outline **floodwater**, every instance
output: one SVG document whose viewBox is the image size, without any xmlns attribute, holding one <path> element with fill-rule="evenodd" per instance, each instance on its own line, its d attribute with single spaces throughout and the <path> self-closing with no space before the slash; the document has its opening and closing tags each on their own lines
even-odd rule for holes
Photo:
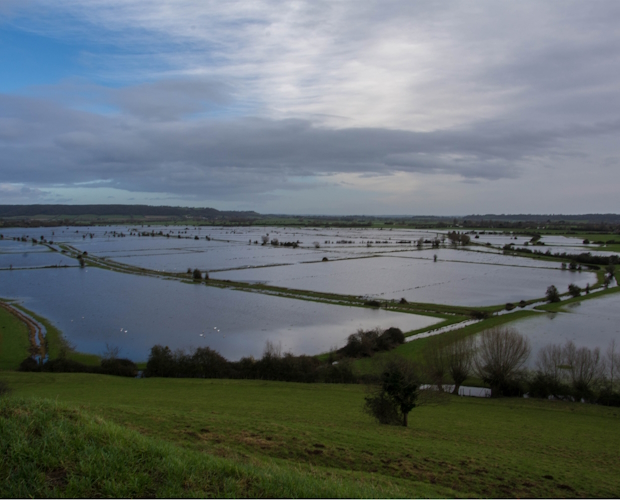
<svg viewBox="0 0 620 500">
<path fill-rule="evenodd" d="M 460 262 L 423 260 L 383 256 L 359 259 L 240 270 L 213 273 L 211 277 L 236 281 L 259 282 L 289 288 L 390 299 L 404 299 L 415 302 L 438 303 L 466 306 L 484 306 L 543 297 L 548 286 L 553 284 L 561 291 L 566 290 L 570 282 L 582 287 L 596 282 L 595 274 L 587 272 L 570 272 L 553 269 L 528 268 Z"/>
<path fill-rule="evenodd" d="M 435 324 L 441 320 L 432 317 L 334 305 L 215 288 L 197 284 L 187 284 L 172 280 L 123 274 L 94 268 L 72 268 L 2 272 L 0 278 L 0 297 L 18 299 L 27 308 L 52 321 L 81 352 L 104 353 L 107 344 L 121 347 L 121 355 L 136 360 L 146 360 L 151 347 L 156 344 L 167 345 L 173 349 L 187 349 L 206 346 L 213 348 L 231 361 L 246 356 L 260 356 L 267 340 L 281 344 L 283 352 L 291 351 L 296 354 L 316 354 L 345 344 L 347 337 L 358 329 L 398 327 L 406 332 Z"/>
<path fill-rule="evenodd" d="M 54 322 L 81 351 L 103 353 L 106 342 L 121 347 L 124 355 L 137 360 L 145 360 L 152 345 L 159 343 L 178 349 L 209 345 L 230 359 L 261 354 L 266 340 L 281 342 L 284 351 L 311 354 L 342 346 L 347 336 L 360 328 L 397 326 L 407 332 L 437 323 L 435 318 L 323 304 L 176 282 L 169 280 L 116 273 L 93 268 L 79 269 L 77 261 L 39 244 L 32 244 L 32 238 L 69 244 L 92 255 L 127 264 L 162 271 L 184 272 L 189 268 L 210 272 L 213 278 L 265 283 L 290 288 L 377 298 L 470 306 L 485 306 L 543 297 L 548 286 L 553 284 L 563 293 L 571 282 L 582 287 L 596 282 L 594 273 L 561 271 L 559 263 L 502 255 L 500 248 L 509 241 L 521 246 L 530 238 L 486 233 L 471 242 L 488 242 L 495 246 L 473 245 L 468 248 L 417 248 L 417 239 L 445 238 L 445 232 L 358 228 L 198 227 L 193 226 L 125 226 L 30 228 L 2 228 L 0 242 L 0 297 L 21 299 L 26 307 Z M 610 335 L 617 335 L 617 303 L 587 316 L 581 334 L 573 328 L 580 324 L 580 311 L 588 311 L 596 301 L 586 301 L 578 312 L 526 320 L 533 339 L 556 337 L 561 341 L 573 330 L 575 338 L 598 338 L 587 325 L 600 325 L 599 341 L 606 345 Z M 579 239 L 550 236 L 542 238 L 546 245 L 528 248 L 554 251 L 590 251 Z M 298 242 L 299 248 L 261 245 L 262 236 L 282 242 Z M 70 269 L 25 269 L 69 265 Z M 549 325 L 560 325 L 555 335 Z M 143 231 L 156 236 L 137 236 Z M 13 241 L 24 236 L 29 242 Z"/>
<path fill-rule="evenodd" d="M 545 313 L 511 323 L 510 326 L 516 329 L 530 340 L 532 347 L 532 353 L 529 360 L 529 365 L 533 367 L 539 350 L 547 344 L 564 344 L 568 341 L 573 341 L 578 348 L 584 346 L 591 349 L 599 347 L 603 354 L 611 341 L 615 339 L 620 348 L 620 292 L 604 297 L 580 302 L 564 306 L 569 312 Z"/>
</svg>

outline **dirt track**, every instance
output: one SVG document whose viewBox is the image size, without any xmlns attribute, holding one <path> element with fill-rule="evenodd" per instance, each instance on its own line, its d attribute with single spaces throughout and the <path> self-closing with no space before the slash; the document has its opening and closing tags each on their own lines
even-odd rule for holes
<svg viewBox="0 0 620 500">
<path fill-rule="evenodd" d="M 16 317 L 21 321 L 26 324 L 29 334 L 30 354 L 45 357 L 45 341 L 44 334 L 39 324 L 34 321 L 23 313 L 18 309 L 4 302 L 0 302 L 0 306 Z"/>
</svg>

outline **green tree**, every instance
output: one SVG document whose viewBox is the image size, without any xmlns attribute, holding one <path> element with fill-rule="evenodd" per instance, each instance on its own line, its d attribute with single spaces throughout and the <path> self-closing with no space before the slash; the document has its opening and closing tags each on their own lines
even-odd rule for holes
<svg viewBox="0 0 620 500">
<path fill-rule="evenodd" d="M 408 426 L 408 414 L 417 404 L 419 388 L 419 379 L 415 365 L 411 361 L 403 359 L 394 359 L 387 364 L 381 375 L 379 384 L 371 395 L 365 398 L 365 410 L 382 423 L 394 423 L 399 420 L 404 427 Z M 385 418 L 387 414 L 392 416 L 389 418 Z M 394 416 L 398 414 L 398 419 Z"/>
<path fill-rule="evenodd" d="M 557 289 L 554 285 L 552 285 L 547 288 L 546 293 L 546 300 L 549 302 L 560 302 L 560 295 Z"/>
</svg>

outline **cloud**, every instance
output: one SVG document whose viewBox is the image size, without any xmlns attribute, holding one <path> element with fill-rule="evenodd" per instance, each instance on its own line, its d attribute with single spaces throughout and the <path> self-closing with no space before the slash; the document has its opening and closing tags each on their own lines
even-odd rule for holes
<svg viewBox="0 0 620 500">
<path fill-rule="evenodd" d="M 454 184 L 445 192 L 456 192 L 464 183 L 486 196 L 489 182 L 508 191 L 518 185 L 524 205 L 528 204 L 528 179 L 541 183 L 541 173 L 549 176 L 549 196 L 561 202 L 564 198 L 552 176 L 577 177 L 587 164 L 592 180 L 606 168 L 602 189 L 619 182 L 607 159 L 617 157 L 613 136 L 619 132 L 620 101 L 615 97 L 620 83 L 620 3 L 603 0 L 593 3 L 571 1 L 475 2 L 361 2 L 192 1 L 152 0 L 147 8 L 137 0 L 68 0 L 58 4 L 34 0 L 20 9 L 12 3 L 12 27 L 85 45 L 79 56 L 85 75 L 0 96 L 0 172 L 4 181 L 41 187 L 107 181 L 112 188 L 147 193 L 160 193 L 194 200 L 217 199 L 243 203 L 280 192 L 293 193 L 339 185 L 337 179 L 366 179 L 365 190 L 374 179 L 385 187 L 400 178 L 399 193 L 403 192 L 414 175 Z"/>
<path fill-rule="evenodd" d="M 523 166 L 535 158 L 546 158 L 564 150 L 561 144 L 568 140 L 619 132 L 620 122 L 544 130 L 521 129 L 484 122 L 460 129 L 419 132 L 378 128 L 333 128 L 317 125 L 308 120 L 244 118 L 231 119 L 207 118 L 184 120 L 170 112 L 164 122 L 161 114 L 129 111 L 108 116 L 71 109 L 32 98 L 0 95 L 0 107 L 12 125 L 4 136 L 0 125 L 0 154 L 3 159 L 3 178 L 14 183 L 96 186 L 103 180 L 116 189 L 216 198 L 259 195 L 279 189 L 292 190 L 307 189 L 315 182 L 329 182 L 329 176 L 344 173 L 371 175 L 389 175 L 396 172 L 450 174 L 465 179 L 504 179 L 520 177 Z M 139 88 L 122 89 L 126 96 L 139 92 Z M 176 81 L 173 88 L 184 87 Z"/>
</svg>

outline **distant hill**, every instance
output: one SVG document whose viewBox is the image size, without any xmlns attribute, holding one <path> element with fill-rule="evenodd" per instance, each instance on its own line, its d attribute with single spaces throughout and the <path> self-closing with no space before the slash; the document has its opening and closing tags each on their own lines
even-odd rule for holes
<svg viewBox="0 0 620 500">
<path fill-rule="evenodd" d="M 88 215 L 93 216 L 131 216 L 154 217 L 182 217 L 215 219 L 220 218 L 241 218 L 245 219 L 261 217 L 258 213 L 251 211 L 220 211 L 213 208 L 197 208 L 141 205 L 0 205 L 0 218 L 6 218 L 23 217 L 27 218 L 44 216 L 49 217 L 60 217 L 67 216 L 71 217 Z"/>
<path fill-rule="evenodd" d="M 476 221 L 488 220 L 499 221 L 523 221 L 546 222 L 579 222 L 602 223 L 620 223 L 620 214 L 609 214 L 582 214 L 576 215 L 552 214 L 500 214 L 472 215 L 465 216 L 460 218 L 465 220 Z"/>
</svg>

